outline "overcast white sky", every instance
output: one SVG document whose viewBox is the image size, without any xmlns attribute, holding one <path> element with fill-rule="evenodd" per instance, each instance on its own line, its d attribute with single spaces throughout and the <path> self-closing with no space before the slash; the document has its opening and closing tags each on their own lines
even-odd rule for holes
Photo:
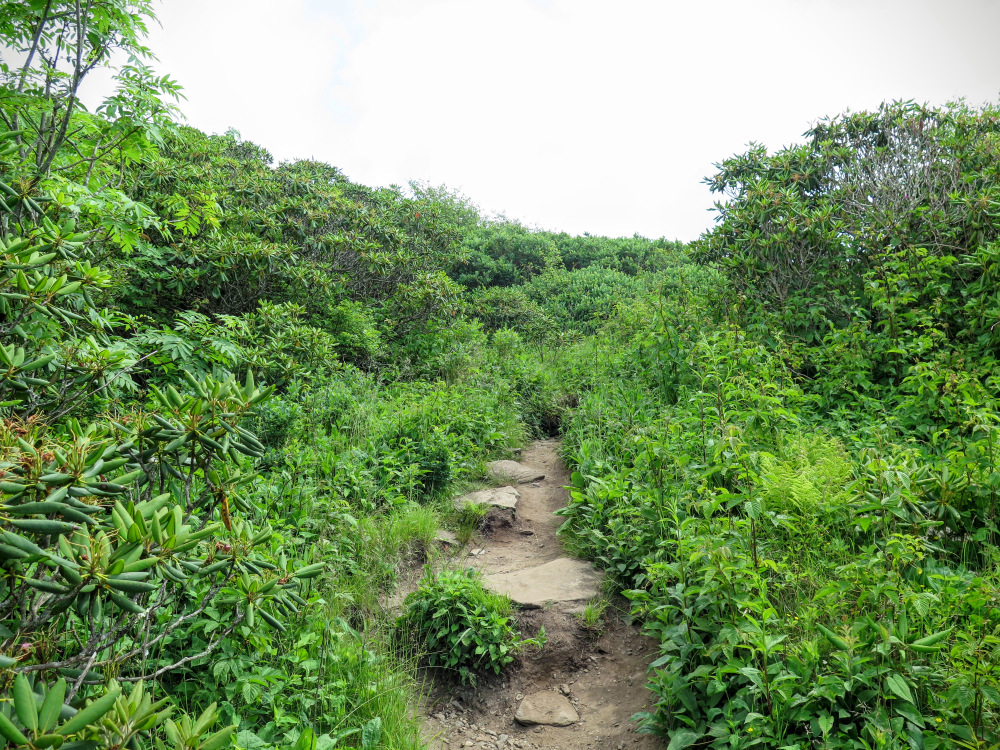
<svg viewBox="0 0 1000 750">
<path fill-rule="evenodd" d="M 794 142 L 816 118 L 897 98 L 942 103 L 961 96 L 976 104 L 999 98 L 1000 58 L 995 37 L 1000 25 L 1000 2 L 990 0 L 299 0 L 162 0 L 149 44 L 161 59 L 156 68 L 175 77 L 186 89 L 182 108 L 192 125 L 213 133 L 233 127 L 280 159 L 313 158 L 339 166 L 352 180 L 375 186 L 419 179 L 461 190 L 481 207 L 546 229 L 624 236 L 639 234 L 691 240 L 712 223 L 712 197 L 701 183 L 716 163 L 756 140 L 773 149 Z"/>
</svg>

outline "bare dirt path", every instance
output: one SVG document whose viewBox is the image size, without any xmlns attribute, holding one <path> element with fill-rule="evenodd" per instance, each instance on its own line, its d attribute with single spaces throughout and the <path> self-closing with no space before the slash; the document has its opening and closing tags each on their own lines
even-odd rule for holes
<svg viewBox="0 0 1000 750">
<path fill-rule="evenodd" d="M 655 642 L 641 635 L 637 625 L 629 623 L 624 601 L 608 608 L 600 630 L 590 632 L 582 626 L 579 600 L 522 610 L 518 619 L 523 636 L 533 636 L 544 626 L 548 640 L 545 649 L 524 651 L 518 664 L 498 677 L 484 677 L 476 688 L 440 683 L 433 688 L 425 707 L 424 735 L 431 750 L 452 750 L 456 748 L 549 750 L 606 749 L 650 750 L 664 747 L 658 738 L 637 734 L 630 716 L 649 707 L 650 692 L 644 688 L 647 665 L 655 658 Z M 459 553 L 465 557 L 457 562 L 479 568 L 486 576 L 523 571 L 567 556 L 555 534 L 562 520 L 552 513 L 567 504 L 569 475 L 558 454 L 558 440 L 537 441 L 524 451 L 520 461 L 545 472 L 544 480 L 517 486 L 521 496 L 512 518 L 509 511 L 493 511 L 483 532 Z M 580 720 L 568 726 L 523 726 L 513 718 L 524 697 L 542 692 L 566 696 L 575 708 Z"/>
</svg>

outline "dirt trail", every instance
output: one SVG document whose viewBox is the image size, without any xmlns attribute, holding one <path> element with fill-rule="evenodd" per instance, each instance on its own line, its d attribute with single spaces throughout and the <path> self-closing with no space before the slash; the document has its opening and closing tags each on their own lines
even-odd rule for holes
<svg viewBox="0 0 1000 750">
<path fill-rule="evenodd" d="M 637 626 L 628 622 L 624 601 L 607 609 L 601 632 L 590 632 L 581 627 L 580 602 L 523 610 L 518 618 L 522 634 L 533 637 L 543 625 L 549 641 L 541 651 L 530 649 L 523 653 L 519 664 L 497 677 L 483 677 L 476 688 L 441 683 L 433 689 L 425 707 L 424 735 L 431 750 L 522 748 L 528 750 L 625 749 L 650 750 L 664 747 L 654 736 L 636 734 L 631 714 L 648 709 L 651 694 L 644 686 L 647 666 L 654 657 L 656 643 L 640 634 Z M 555 534 L 562 520 L 552 513 L 567 504 L 569 475 L 558 454 L 558 440 L 533 442 L 520 459 L 523 464 L 544 470 L 544 480 L 517 486 L 521 496 L 512 520 L 508 511 L 492 511 L 485 531 L 462 550 L 460 563 L 478 567 L 485 575 L 521 571 L 567 556 Z M 542 691 L 551 691 L 567 696 L 579 714 L 579 721 L 567 727 L 543 726 L 523 727 L 513 718 L 523 697 Z"/>
</svg>

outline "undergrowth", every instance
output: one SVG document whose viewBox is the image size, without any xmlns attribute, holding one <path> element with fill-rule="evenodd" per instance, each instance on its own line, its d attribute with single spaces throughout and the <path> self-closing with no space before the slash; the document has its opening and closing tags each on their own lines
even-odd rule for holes
<svg viewBox="0 0 1000 750">
<path fill-rule="evenodd" d="M 397 622 L 397 628 L 414 638 L 427 665 L 457 672 L 462 682 L 476 684 L 478 673 L 492 670 L 496 675 L 513 662 L 518 652 L 528 645 L 540 647 L 545 643 L 544 629 L 533 639 L 520 640 L 516 629 L 512 603 L 508 597 L 488 591 L 483 587 L 479 574 L 471 568 L 464 570 L 428 570 L 415 592 L 408 595 L 404 604 L 404 612 Z"/>
<path fill-rule="evenodd" d="M 479 518 L 454 511 L 450 497 L 486 478 L 484 466 L 534 438 L 559 435 L 574 475 L 562 533 L 568 547 L 604 567 L 662 647 L 649 672 L 656 706 L 639 720 L 676 750 L 686 747 L 873 750 L 1000 747 L 1000 456 L 1000 332 L 996 290 L 1000 281 L 1000 113 L 994 105 L 929 107 L 902 101 L 818 121 L 798 144 L 770 154 L 762 145 L 722 162 L 708 184 L 720 197 L 716 226 L 690 247 L 663 239 L 570 237 L 483 215 L 466 198 L 443 187 L 373 188 L 353 183 L 336 167 L 309 160 L 282 163 L 234 131 L 212 136 L 174 122 L 180 86 L 149 68 L 144 36 L 153 16 L 149 2 L 72 3 L 6 3 L 1 46 L 27 51 L 22 64 L 0 67 L 0 732 L 13 747 L 313 750 L 334 747 L 418 749 L 415 667 L 422 659 L 455 668 L 467 680 L 480 668 L 501 669 L 519 647 L 507 606 L 460 573 L 431 576 L 410 603 L 409 625 L 423 632 L 423 650 L 402 651 L 385 604 L 404 568 L 427 560 L 442 523 L 470 536 Z M 76 90 L 95 67 L 106 62 L 119 88 L 92 112 L 83 110 Z M 597 627 L 599 603 L 584 623 Z"/>
</svg>

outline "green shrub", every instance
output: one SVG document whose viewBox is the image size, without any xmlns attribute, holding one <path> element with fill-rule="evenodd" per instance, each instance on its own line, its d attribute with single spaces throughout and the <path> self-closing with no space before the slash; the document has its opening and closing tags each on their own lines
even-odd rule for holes
<svg viewBox="0 0 1000 750">
<path fill-rule="evenodd" d="M 524 442 L 524 431 L 514 407 L 503 388 L 493 384 L 486 387 L 461 385 L 446 386 L 439 384 L 414 383 L 394 388 L 393 398 L 383 403 L 384 427 L 379 433 L 380 438 L 391 445 L 405 437 L 416 443 L 435 443 L 434 433 L 442 433 L 452 448 L 453 458 L 452 465 L 456 471 L 463 466 L 467 468 L 477 459 L 487 456 L 500 456 Z M 435 452 L 428 448 L 420 450 L 420 454 Z"/>
<path fill-rule="evenodd" d="M 280 398 L 275 398 L 259 407 L 253 421 L 260 441 L 267 447 L 283 447 L 290 436 L 293 427 L 302 412 L 302 404 L 295 400 Z"/>
<path fill-rule="evenodd" d="M 551 269 L 531 280 L 524 288 L 529 298 L 538 303 L 545 314 L 555 321 L 556 327 L 566 327 L 591 334 L 613 315 L 621 303 L 632 301 L 644 288 L 644 281 L 615 270 L 598 266 L 591 266 L 580 270 L 568 271 L 561 269 Z"/>
<path fill-rule="evenodd" d="M 431 379 L 440 379 L 450 384 L 467 378 L 474 373 L 487 340 L 478 322 L 461 319 L 451 322 L 430 322 L 419 331 L 397 341 L 390 353 L 390 357 L 396 364 L 398 377 L 402 380 Z"/>
<path fill-rule="evenodd" d="M 515 222 L 499 222 L 468 229 L 461 241 L 466 252 L 459 261 L 453 264 L 450 273 L 457 282 L 469 288 L 500 286 L 505 287 L 525 282 L 546 267 L 546 258 L 557 250 L 549 237 L 531 230 Z"/>
<path fill-rule="evenodd" d="M 448 435 L 440 427 L 424 433 L 417 431 L 405 432 L 401 430 L 391 437 L 383 447 L 382 452 L 403 457 L 406 463 L 415 467 L 416 489 L 420 497 L 426 497 L 445 487 L 453 477 L 453 460 L 452 444 L 457 442 L 454 436 Z"/>
<path fill-rule="evenodd" d="M 416 591 L 406 597 L 406 611 L 397 623 L 400 628 L 411 633 L 425 651 L 427 663 L 432 666 L 457 669 L 463 682 L 476 682 L 476 672 L 491 670 L 497 674 L 514 660 L 515 655 L 525 644 L 542 645 L 544 632 L 534 639 L 520 641 L 512 623 L 510 600 L 505 596 L 494 594 L 484 589 L 477 573 L 471 569 L 464 571 L 429 572 Z"/>
<path fill-rule="evenodd" d="M 472 225 L 466 222 L 460 246 L 466 251 L 451 266 L 449 273 L 454 280 L 470 289 L 512 286 L 525 283 L 556 263 L 570 270 L 592 267 L 605 267 L 633 276 L 658 267 L 673 253 L 683 249 L 683 244 L 662 239 L 651 240 L 637 235 L 631 238 L 610 238 L 590 235 L 572 236 L 568 234 L 534 230 L 510 220 L 501 218 Z"/>
<path fill-rule="evenodd" d="M 490 287 L 471 293 L 470 298 L 470 307 L 473 313 L 481 322 L 486 331 L 496 332 L 511 328 L 527 340 L 540 340 L 552 332 L 558 323 L 535 300 L 531 299 L 522 287 Z"/>
</svg>

